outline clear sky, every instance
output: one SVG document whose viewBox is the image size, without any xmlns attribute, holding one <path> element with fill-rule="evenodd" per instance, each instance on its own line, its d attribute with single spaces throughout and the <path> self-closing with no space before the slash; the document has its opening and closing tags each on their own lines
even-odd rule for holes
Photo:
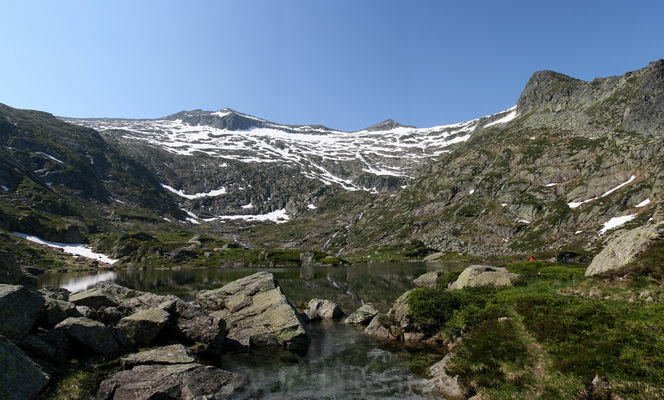
<svg viewBox="0 0 664 400">
<path fill-rule="evenodd" d="M 664 1 L 545 1 L 299 0 L 170 1 L 164 0 L 60 1 L 2 0 L 0 7 L 0 102 L 14 107 L 36 109 L 71 117 L 158 117 L 184 110 L 231 108 L 282 123 L 319 123 L 338 129 L 355 130 L 388 118 L 420 127 L 463 121 L 503 110 L 514 105 L 526 81 L 535 70 L 550 69 L 586 80 L 641 68 L 649 62 L 664 57 Z"/>
</svg>

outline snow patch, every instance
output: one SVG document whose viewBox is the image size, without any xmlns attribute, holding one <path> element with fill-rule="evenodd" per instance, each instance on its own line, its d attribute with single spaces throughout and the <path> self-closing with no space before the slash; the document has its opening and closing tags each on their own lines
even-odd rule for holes
<svg viewBox="0 0 664 400">
<path fill-rule="evenodd" d="M 204 221 L 209 222 L 216 220 L 243 220 L 253 222 L 258 222 L 271 221 L 277 223 L 282 223 L 287 222 L 290 218 L 287 214 L 285 209 L 281 209 L 266 214 L 250 215 L 234 215 L 218 216 L 214 218 L 204 219 Z"/>
<path fill-rule="evenodd" d="M 58 163 L 63 164 L 64 164 L 64 162 L 60 160 L 49 154 L 42 152 L 38 152 L 35 154 L 38 154 L 48 158 Z"/>
<path fill-rule="evenodd" d="M 309 204 L 308 206 L 307 204 L 308 209 L 313 210 L 318 208 L 313 204 Z"/>
<path fill-rule="evenodd" d="M 1 185 L 0 184 L 0 189 L 1 189 L 6 192 L 9 192 L 10 190 L 7 186 Z"/>
<path fill-rule="evenodd" d="M 23 238 L 32 242 L 63 250 L 66 253 L 100 261 L 104 263 L 113 264 L 119 260 L 113 259 L 103 254 L 94 252 L 87 244 L 73 244 L 53 242 L 42 239 L 36 236 L 26 234 L 17 232 L 11 232 L 15 235 Z"/>
<path fill-rule="evenodd" d="M 614 229 L 634 219 L 638 215 L 633 213 L 632 215 L 621 216 L 612 218 L 604 224 L 602 228 L 598 234 L 601 235 L 605 233 L 609 230 Z"/>
<path fill-rule="evenodd" d="M 469 192 L 470 196 L 471 195 L 475 192 L 475 189 L 471 189 Z"/>
<path fill-rule="evenodd" d="M 226 189 L 227 188 L 223 187 L 219 189 L 204 193 L 187 194 L 180 190 L 174 188 L 168 185 L 162 183 L 161 186 L 171 192 L 181 197 L 189 199 L 196 199 L 208 197 L 214 197 L 222 195 L 227 193 Z"/>
<path fill-rule="evenodd" d="M 253 204 L 251 202 L 245 205 L 241 206 L 242 209 L 248 209 L 253 208 Z"/>
<path fill-rule="evenodd" d="M 508 110 L 505 111 L 512 111 L 508 113 L 508 114 L 501 118 L 488 124 L 484 125 L 484 128 L 489 127 L 494 125 L 507 123 L 511 121 L 517 117 L 518 115 L 516 111 L 516 105 Z"/>
<path fill-rule="evenodd" d="M 646 199 L 635 206 L 637 208 L 641 208 L 646 206 L 650 204 L 651 202 L 651 200 L 650 199 Z"/>
<path fill-rule="evenodd" d="M 583 204 L 596 200 L 596 199 L 605 197 L 618 190 L 628 184 L 632 182 L 636 179 L 636 176 L 632 175 L 628 180 L 609 190 L 600 196 L 579 202 L 572 202 L 568 203 L 568 206 L 572 209 L 576 208 Z"/>
</svg>

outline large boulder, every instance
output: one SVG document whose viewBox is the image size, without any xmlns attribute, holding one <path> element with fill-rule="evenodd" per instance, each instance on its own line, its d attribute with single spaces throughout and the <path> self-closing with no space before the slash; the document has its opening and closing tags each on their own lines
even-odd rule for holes
<svg viewBox="0 0 664 400">
<path fill-rule="evenodd" d="M 402 332 L 390 319 L 386 314 L 377 314 L 371 321 L 364 331 L 365 334 L 377 340 L 386 341 L 394 341 L 401 340 L 402 336 Z"/>
<path fill-rule="evenodd" d="M 20 267 L 16 261 L 15 257 L 10 253 L 6 251 L 0 250 L 0 284 L 20 284 L 23 278 L 23 274 Z"/>
<path fill-rule="evenodd" d="M 39 367 L 8 339 L 0 334 L 0 399 L 15 400 L 31 399 L 36 397 L 39 392 L 45 387 L 49 380 L 48 375 L 41 371 Z"/>
<path fill-rule="evenodd" d="M 649 247 L 653 240 L 664 237 L 664 225 L 645 225 L 622 233 L 610 240 L 601 252 L 595 256 L 591 263 L 586 270 L 585 275 L 590 276 L 602 273 L 620 268 L 633 261 L 644 251 Z"/>
<path fill-rule="evenodd" d="M 34 326 L 40 315 L 44 301 L 43 297 L 37 292 L 18 285 L 10 285 L 0 284 L 0 334 L 11 340 L 16 342 L 28 334 Z"/>
<path fill-rule="evenodd" d="M 169 322 L 170 316 L 168 312 L 158 308 L 149 308 L 123 318 L 117 324 L 117 328 L 123 332 L 131 342 L 140 346 L 150 344 L 154 339 L 165 326 Z"/>
<path fill-rule="evenodd" d="M 96 287 L 84 291 L 72 294 L 68 300 L 78 306 L 85 306 L 95 310 L 98 310 L 103 307 L 115 307 L 118 305 L 116 301 L 111 295 L 101 288 Z"/>
<path fill-rule="evenodd" d="M 208 345 L 208 352 L 212 354 L 220 354 L 222 349 L 226 335 L 226 321 L 219 316 L 207 312 L 200 307 L 194 304 L 187 303 L 181 300 L 177 300 L 171 306 L 173 322 L 169 325 L 169 331 L 176 337 L 191 342 L 203 343 Z"/>
<path fill-rule="evenodd" d="M 242 348 L 257 347 L 282 346 L 297 352 L 305 352 L 311 341 L 310 337 L 296 310 L 286 297 L 272 274 L 267 272 L 259 272 L 229 283 L 220 288 L 208 291 L 199 292 L 197 296 L 198 303 L 206 310 L 213 311 L 213 315 L 226 320 L 228 330 L 227 341 Z"/>
<path fill-rule="evenodd" d="M 441 277 L 444 273 L 440 271 L 431 271 L 424 274 L 413 280 L 413 284 L 418 287 L 436 287 L 438 278 Z"/>
<path fill-rule="evenodd" d="M 347 317 L 344 321 L 345 324 L 354 325 L 367 325 L 375 316 L 379 314 L 379 310 L 370 303 L 367 303 L 358 308 L 357 310 Z"/>
<path fill-rule="evenodd" d="M 118 372 L 101 383 L 98 393 L 98 397 L 105 400 L 138 400 L 171 399 L 185 400 L 204 399 L 216 400 L 229 399 L 252 398 L 252 394 L 244 391 L 247 384 L 246 379 L 235 374 L 215 367 L 194 363 L 188 364 L 162 365 L 139 365 L 130 370 Z"/>
<path fill-rule="evenodd" d="M 72 317 L 66 319 L 55 326 L 55 330 L 61 330 L 69 337 L 98 353 L 106 356 L 113 357 L 119 355 L 124 350 L 111 330 L 101 323 L 87 318 L 76 318 Z"/>
<path fill-rule="evenodd" d="M 433 377 L 424 383 L 423 390 L 426 393 L 437 395 L 449 400 L 466 400 L 466 392 L 463 387 L 459 384 L 457 376 L 449 376 L 445 370 L 446 365 L 449 361 L 451 357 L 449 353 L 442 360 L 430 367 L 429 374 Z"/>
<path fill-rule="evenodd" d="M 490 286 L 497 287 L 512 286 L 519 276 L 520 275 L 509 272 L 506 268 L 481 265 L 472 265 L 463 270 L 455 282 L 452 283 L 449 288 L 451 290 L 471 287 Z"/>
<path fill-rule="evenodd" d="M 309 301 L 307 310 L 304 312 L 307 317 L 309 321 L 324 319 L 336 319 L 341 317 L 344 313 L 338 305 L 332 301 L 314 298 Z"/>
<path fill-rule="evenodd" d="M 48 326 L 54 326 L 69 317 L 81 317 L 83 316 L 77 309 L 75 304 L 64 300 L 54 299 L 46 296 L 44 300 L 45 300 L 43 320 Z"/>
<path fill-rule="evenodd" d="M 129 368 L 138 365 L 165 364 L 185 364 L 197 362 L 197 360 L 193 352 L 181 344 L 174 344 L 172 345 L 157 347 L 122 357 L 121 362 L 125 368 Z"/>
</svg>

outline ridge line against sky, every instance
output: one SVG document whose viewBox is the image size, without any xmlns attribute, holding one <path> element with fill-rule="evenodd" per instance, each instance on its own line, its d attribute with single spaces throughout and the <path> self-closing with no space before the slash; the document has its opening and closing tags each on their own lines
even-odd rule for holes
<svg viewBox="0 0 664 400">
<path fill-rule="evenodd" d="M 0 6 L 3 62 L 0 66 L 2 85 L 0 102 L 14 107 L 36 109 L 67 117 L 158 118 L 184 110 L 229 108 L 283 124 L 318 124 L 353 132 L 387 119 L 421 128 L 465 121 L 504 110 L 514 105 L 528 78 L 537 70 L 549 69 L 584 80 L 626 73 L 664 56 L 664 24 L 660 24 L 664 1 L 588 1 L 584 2 L 562 1 L 550 4 L 521 1 L 490 2 L 484 1 L 453 2 L 416 0 L 405 2 L 388 0 L 374 1 L 247 0 L 239 1 L 134 1 L 94 2 L 79 0 L 56 2 L 5 0 Z"/>
</svg>

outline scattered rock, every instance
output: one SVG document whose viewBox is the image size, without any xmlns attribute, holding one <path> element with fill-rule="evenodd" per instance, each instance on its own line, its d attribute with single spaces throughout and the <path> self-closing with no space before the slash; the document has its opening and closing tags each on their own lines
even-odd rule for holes
<svg viewBox="0 0 664 400">
<path fill-rule="evenodd" d="M 0 334 L 13 341 L 18 341 L 29 333 L 39 318 L 44 300 L 39 293 L 19 285 L 10 285 L 0 284 Z"/>
<path fill-rule="evenodd" d="M 115 337 L 105 325 L 99 322 L 90 319 L 82 318 L 68 318 L 55 326 L 55 330 L 62 330 L 69 338 L 73 339 L 100 354 L 112 357 L 119 355 L 123 350 Z"/>
<path fill-rule="evenodd" d="M 324 319 L 336 319 L 341 317 L 344 313 L 338 305 L 332 301 L 314 298 L 309 301 L 308 305 L 308 309 L 304 312 L 307 317 L 309 321 Z"/>
<path fill-rule="evenodd" d="M 445 368 L 452 356 L 448 353 L 442 360 L 430 367 L 429 372 L 433 378 L 424 383 L 423 390 L 427 393 L 439 395 L 448 400 L 466 400 L 466 392 L 462 386 L 458 383 L 458 377 L 451 377 L 446 373 Z"/>
<path fill-rule="evenodd" d="M 396 341 L 402 339 L 402 333 L 401 331 L 387 315 L 381 314 L 377 314 L 371 321 L 364 331 L 365 334 L 372 337 L 377 340 L 386 341 Z"/>
<path fill-rule="evenodd" d="M 224 344 L 224 340 L 226 336 L 226 322 L 221 318 L 215 315 L 208 313 L 198 306 L 178 299 L 172 306 L 172 314 L 173 322 L 169 327 L 170 332 L 176 337 L 191 342 L 198 342 L 208 345 L 208 351 L 212 354 L 220 354 Z"/>
<path fill-rule="evenodd" d="M 193 363 L 188 364 L 164 365 L 139 365 L 130 370 L 117 373 L 101 383 L 98 393 L 99 398 L 107 400 L 141 400 L 164 399 L 180 399 L 184 400 L 207 399 L 252 398 L 250 393 L 243 393 L 247 383 L 246 379 L 227 371 L 214 367 Z"/>
<path fill-rule="evenodd" d="M 64 300 L 60 300 L 47 297 L 45 298 L 44 317 L 45 323 L 50 327 L 57 325 L 60 322 L 70 317 L 82 317 L 83 315 L 78 311 L 76 306 L 72 303 Z"/>
<path fill-rule="evenodd" d="M 588 389 L 588 400 L 612 400 L 611 389 L 609 382 L 596 375 L 592 381 Z"/>
<path fill-rule="evenodd" d="M 496 287 L 511 286 L 519 276 L 518 274 L 511 273 L 505 268 L 480 265 L 472 265 L 463 270 L 455 282 L 450 285 L 449 289 L 451 290 L 469 287 L 492 286 Z"/>
<path fill-rule="evenodd" d="M 664 236 L 664 227 L 648 224 L 623 233 L 610 240 L 601 252 L 595 256 L 591 263 L 586 270 L 585 275 L 590 276 L 617 269 L 636 259 L 640 253 L 647 249 L 651 242 L 656 239 Z"/>
<path fill-rule="evenodd" d="M 344 322 L 346 324 L 367 325 L 375 316 L 379 314 L 379 310 L 369 303 L 363 305 L 345 319 Z"/>
<path fill-rule="evenodd" d="M 130 341 L 137 345 L 148 345 L 168 323 L 170 317 L 169 313 L 161 309 L 155 308 L 150 308 L 136 313 L 122 319 L 118 322 L 117 326 L 127 337 Z"/>
<path fill-rule="evenodd" d="M 192 351 L 180 344 L 175 344 L 173 345 L 165 346 L 154 348 L 125 356 L 121 360 L 122 364 L 126 369 L 137 365 L 160 364 L 184 364 L 193 363 L 197 361 Z"/>
<path fill-rule="evenodd" d="M 98 310 L 103 307 L 115 307 L 118 305 L 114 298 L 102 289 L 95 287 L 95 288 L 72 294 L 68 300 L 78 306 L 85 306 L 95 310 Z"/>
<path fill-rule="evenodd" d="M 214 311 L 213 315 L 225 320 L 228 328 L 227 341 L 241 348 L 279 346 L 283 346 L 296 352 L 305 352 L 311 341 L 310 337 L 293 305 L 289 302 L 272 274 L 267 272 L 259 272 L 229 283 L 220 288 L 208 291 L 199 292 L 196 298 L 199 304 L 206 310 Z"/>
<path fill-rule="evenodd" d="M 68 289 L 51 286 L 46 286 L 38 291 L 43 294 L 43 296 L 58 300 L 69 301 L 70 293 Z"/>
<path fill-rule="evenodd" d="M 443 275 L 443 272 L 437 271 L 430 271 L 420 276 L 413 281 L 414 285 L 418 287 L 436 287 L 438 278 Z"/>
<path fill-rule="evenodd" d="M 50 378 L 29 358 L 15 345 L 4 336 L 0 335 L 0 399 L 33 399 L 45 387 Z"/>
<path fill-rule="evenodd" d="M 444 256 L 444 253 L 442 252 L 436 252 L 426 256 L 424 259 L 425 262 L 429 261 L 433 261 L 437 260 L 443 256 Z"/>
<path fill-rule="evenodd" d="M 91 319 L 96 319 L 96 312 L 92 309 L 90 307 L 84 306 L 76 306 L 76 309 L 83 317 Z"/>
</svg>

